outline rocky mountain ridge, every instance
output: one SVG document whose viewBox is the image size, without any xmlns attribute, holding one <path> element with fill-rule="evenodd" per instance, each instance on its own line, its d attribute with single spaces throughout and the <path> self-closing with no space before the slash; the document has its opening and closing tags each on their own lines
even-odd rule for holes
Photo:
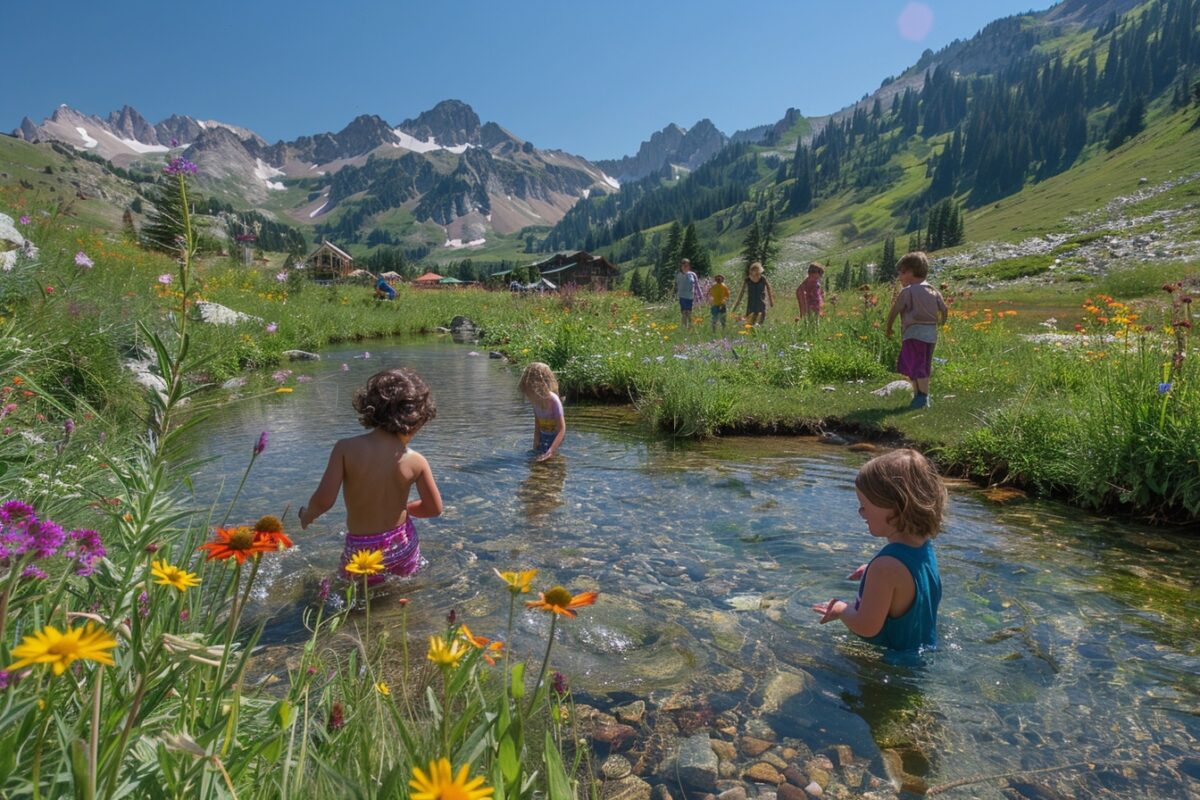
<svg viewBox="0 0 1200 800">
<path fill-rule="evenodd" d="M 635 181 L 661 170 L 668 164 L 694 170 L 718 152 L 730 140 L 708 118 L 699 121 L 688 130 L 672 123 L 651 135 L 650 139 L 641 143 L 637 154 L 619 159 L 597 160 L 595 164 L 621 182 Z"/>
</svg>

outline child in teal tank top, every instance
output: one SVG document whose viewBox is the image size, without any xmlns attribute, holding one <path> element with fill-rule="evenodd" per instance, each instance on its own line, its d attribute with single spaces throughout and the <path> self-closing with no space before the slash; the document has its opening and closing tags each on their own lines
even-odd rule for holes
<svg viewBox="0 0 1200 800">
<path fill-rule="evenodd" d="M 840 618 L 853 633 L 874 644 L 882 645 L 892 651 L 913 652 L 937 646 L 936 618 L 941 596 L 941 583 L 932 541 L 940 529 L 948 496 L 932 463 L 914 449 L 899 449 L 873 459 L 861 468 L 855 480 L 860 515 L 866 521 L 869 533 L 888 542 L 871 561 L 855 570 L 848 579 L 859 581 L 858 596 L 852 604 L 835 598 L 812 607 L 821 617 L 821 624 Z"/>
</svg>

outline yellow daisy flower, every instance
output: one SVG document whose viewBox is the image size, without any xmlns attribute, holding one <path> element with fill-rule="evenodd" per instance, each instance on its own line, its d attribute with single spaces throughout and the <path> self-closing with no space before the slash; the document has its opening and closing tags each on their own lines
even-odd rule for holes
<svg viewBox="0 0 1200 800">
<path fill-rule="evenodd" d="M 171 586 L 183 594 L 191 587 L 198 586 L 200 582 L 196 574 L 188 572 L 162 560 L 153 560 L 151 574 L 155 579 L 155 583 L 159 585 Z"/>
<path fill-rule="evenodd" d="M 10 671 L 34 664 L 48 664 L 52 666 L 55 675 L 61 675 L 75 660 L 89 660 L 111 666 L 114 662 L 109 650 L 117 646 L 116 640 L 103 629 L 88 622 L 83 628 L 68 628 L 62 632 L 52 625 L 47 625 L 40 631 L 25 637 L 21 644 L 12 649 L 12 654 L 19 659 L 5 668 Z"/>
<path fill-rule="evenodd" d="M 375 684 L 375 688 L 381 695 L 385 696 L 390 696 L 390 688 L 387 683 L 383 681 L 380 681 Z"/>
<path fill-rule="evenodd" d="M 508 571 L 504 572 L 494 569 L 498 577 L 506 583 L 509 590 L 512 594 L 525 593 L 529 593 L 531 590 L 532 581 L 538 573 L 537 569 L 526 570 L 518 572 L 514 571 Z"/>
<path fill-rule="evenodd" d="M 373 550 L 369 551 L 364 549 L 356 551 L 345 567 L 345 571 L 352 574 L 365 575 L 372 575 L 384 570 L 383 552 L 379 550 Z"/>
<path fill-rule="evenodd" d="M 469 644 L 457 638 L 448 643 L 442 636 L 431 636 L 427 659 L 441 666 L 456 666 L 461 659 L 468 652 Z"/>
<path fill-rule="evenodd" d="M 419 767 L 414 767 L 410 786 L 413 790 L 409 800 L 486 800 L 493 796 L 493 789 L 485 785 L 482 775 L 469 780 L 469 766 L 464 764 L 459 769 L 457 775 L 452 775 L 452 768 L 449 760 L 444 758 L 429 763 L 428 774 Z"/>
</svg>

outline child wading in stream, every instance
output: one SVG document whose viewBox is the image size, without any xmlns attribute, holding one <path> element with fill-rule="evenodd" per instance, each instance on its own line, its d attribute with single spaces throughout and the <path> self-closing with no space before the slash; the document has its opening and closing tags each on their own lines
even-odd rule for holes
<svg viewBox="0 0 1200 800">
<path fill-rule="evenodd" d="M 519 381 L 519 388 L 534 407 L 534 434 L 533 447 L 537 461 L 544 461 L 552 457 L 561 445 L 566 433 L 566 425 L 562 402 L 558 394 L 558 383 L 555 375 L 547 364 L 540 362 L 532 362 L 525 369 Z"/>
<path fill-rule="evenodd" d="M 413 575 L 421 565 L 419 542 L 412 518 L 438 517 L 444 508 L 440 494 L 427 460 L 408 445 L 423 425 L 436 417 L 436 406 L 429 388 L 415 371 L 393 368 L 376 373 L 353 397 L 353 406 L 368 433 L 338 441 L 333 447 L 325 473 L 307 505 L 300 509 L 299 520 L 303 530 L 334 505 L 341 488 L 347 512 L 347 531 L 341 562 L 343 577 L 350 558 L 359 550 L 382 550 L 385 572 L 400 576 Z M 408 501 L 410 490 L 415 484 L 419 500 Z M 383 575 L 372 575 L 370 583 L 382 582 Z"/>
<path fill-rule="evenodd" d="M 860 516 L 866 521 L 869 533 L 888 542 L 869 563 L 858 567 L 848 578 L 859 581 L 858 594 L 852 604 L 836 598 L 812 606 L 812 610 L 821 615 L 821 625 L 839 618 L 854 634 L 896 652 L 913 653 L 937 647 L 936 619 L 942 591 L 939 571 L 932 541 L 940 530 L 948 495 L 934 467 L 921 453 L 910 449 L 899 449 L 872 459 L 861 468 L 855 480 Z"/>
</svg>

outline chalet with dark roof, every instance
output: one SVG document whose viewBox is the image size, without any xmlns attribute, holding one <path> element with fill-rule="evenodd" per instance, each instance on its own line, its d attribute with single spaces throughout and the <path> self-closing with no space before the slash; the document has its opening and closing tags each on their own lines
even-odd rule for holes
<svg viewBox="0 0 1200 800">
<path fill-rule="evenodd" d="M 570 284 L 578 286 L 589 286 L 595 289 L 611 289 L 619 274 L 619 268 L 602 256 L 594 256 L 585 251 L 578 251 L 572 254 L 559 254 L 533 265 L 540 275 L 561 287 Z"/>
<path fill-rule="evenodd" d="M 353 257 L 330 242 L 324 240 L 305 260 L 311 279 L 325 281 L 346 279 L 355 269 Z"/>
</svg>

